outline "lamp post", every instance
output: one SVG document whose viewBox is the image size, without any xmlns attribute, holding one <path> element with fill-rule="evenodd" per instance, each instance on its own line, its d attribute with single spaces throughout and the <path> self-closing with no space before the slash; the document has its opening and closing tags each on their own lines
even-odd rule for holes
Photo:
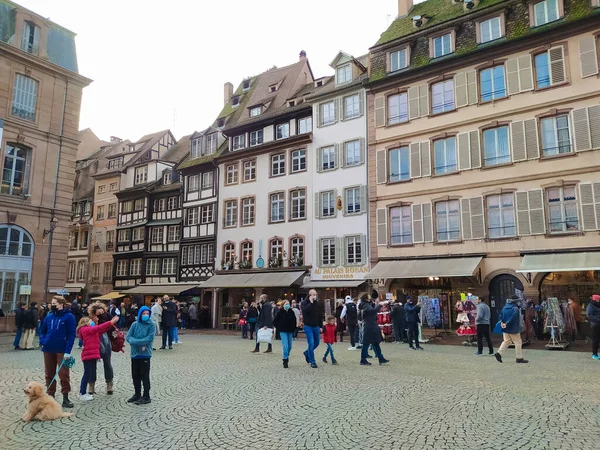
<svg viewBox="0 0 600 450">
<path fill-rule="evenodd" d="M 50 236 L 49 240 L 47 261 L 46 266 L 45 280 L 44 287 L 44 294 L 43 301 L 46 302 L 48 291 L 49 274 L 51 257 L 52 247 L 52 241 L 53 233 L 56 228 L 58 224 L 58 219 L 54 215 L 54 210 L 50 222 L 49 229 L 43 229 L 43 243 L 45 243 L 46 236 Z"/>
<path fill-rule="evenodd" d="M 50 225 L 49 229 L 44 229 L 43 232 L 43 243 L 45 243 L 45 240 L 48 235 L 52 233 L 56 228 L 58 223 L 58 219 L 56 217 L 52 217 L 51 222 L 50 220 Z"/>
</svg>

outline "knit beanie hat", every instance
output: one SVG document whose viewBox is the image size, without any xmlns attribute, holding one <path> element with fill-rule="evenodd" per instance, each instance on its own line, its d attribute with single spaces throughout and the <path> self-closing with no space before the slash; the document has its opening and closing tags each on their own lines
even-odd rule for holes
<svg viewBox="0 0 600 450">
<path fill-rule="evenodd" d="M 600 295 L 597 294 L 593 294 L 595 295 L 592 295 L 592 300 L 600 302 Z"/>
<path fill-rule="evenodd" d="M 520 302 L 520 298 L 517 296 L 515 295 L 509 299 L 508 298 L 508 302 L 512 303 L 516 303 Z"/>
<path fill-rule="evenodd" d="M 377 299 L 379 296 L 377 291 L 375 290 L 373 290 L 371 295 L 372 299 Z"/>
</svg>

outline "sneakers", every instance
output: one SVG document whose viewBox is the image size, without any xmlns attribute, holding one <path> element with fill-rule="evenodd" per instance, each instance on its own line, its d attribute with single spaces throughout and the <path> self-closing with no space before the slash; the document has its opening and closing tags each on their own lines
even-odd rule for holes
<svg viewBox="0 0 600 450">
<path fill-rule="evenodd" d="M 312 363 L 310 366 L 312 367 L 310 368 L 317 369 L 318 367 L 316 363 Z"/>
<path fill-rule="evenodd" d="M 326 357 L 323 357 L 322 360 L 324 363 L 327 363 L 327 361 Z"/>
<path fill-rule="evenodd" d="M 477 356 L 481 356 L 484 354 L 480 352 L 475 352 L 474 355 Z"/>
<path fill-rule="evenodd" d="M 594 360 L 600 360 L 600 356 L 596 355 L 593 355 L 592 358 Z"/>
<path fill-rule="evenodd" d="M 332 365 L 337 365 L 337 360 L 333 359 L 332 360 Z"/>
<path fill-rule="evenodd" d="M 365 360 L 364 360 L 360 362 L 360 365 L 363 365 L 368 366 L 373 365 L 371 363 Z"/>
<path fill-rule="evenodd" d="M 132 402 L 136 405 L 140 405 L 147 404 L 151 403 L 151 399 L 149 397 L 143 396 L 145 397 L 142 397 L 136 401 Z"/>
<path fill-rule="evenodd" d="M 90 394 L 82 394 L 84 395 L 80 395 L 80 400 L 83 401 L 89 401 L 93 400 L 93 396 Z"/>
<path fill-rule="evenodd" d="M 389 363 L 389 360 L 388 360 L 384 358 L 383 358 L 379 360 L 379 365 L 383 365 L 384 364 Z"/>
<path fill-rule="evenodd" d="M 503 362 L 502 360 L 502 356 L 498 353 L 495 353 L 494 355 L 497 361 L 501 363 Z"/>
<path fill-rule="evenodd" d="M 529 361 L 522 358 L 518 358 L 520 359 L 516 359 L 516 363 L 529 363 Z"/>
<path fill-rule="evenodd" d="M 308 356 L 308 352 L 306 351 L 304 351 L 303 354 L 305 358 L 307 364 L 310 364 L 310 361 Z"/>
<path fill-rule="evenodd" d="M 369 359 L 373 358 L 373 356 L 369 354 L 367 354 L 366 358 Z"/>
<path fill-rule="evenodd" d="M 353 351 L 357 350 L 357 347 L 350 346 L 348 349 L 349 351 Z"/>
<path fill-rule="evenodd" d="M 128 398 L 127 403 L 132 403 L 136 402 L 141 399 L 141 396 L 139 395 L 133 395 L 129 400 Z"/>
</svg>

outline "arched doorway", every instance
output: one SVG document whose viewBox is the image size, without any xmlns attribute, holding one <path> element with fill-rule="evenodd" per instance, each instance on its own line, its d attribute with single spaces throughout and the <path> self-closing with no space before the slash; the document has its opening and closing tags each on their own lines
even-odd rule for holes
<svg viewBox="0 0 600 450">
<path fill-rule="evenodd" d="M 7 312 L 16 309 L 17 303 L 21 301 L 28 302 L 29 295 L 21 295 L 21 286 L 30 286 L 31 282 L 31 275 L 34 247 L 33 240 L 27 231 L 15 225 L 0 224 L 0 299 L 2 309 Z"/>
<path fill-rule="evenodd" d="M 492 279 L 489 285 L 489 292 L 491 315 L 491 322 L 492 328 L 497 321 L 499 313 L 505 304 L 507 299 L 515 295 L 515 289 L 524 290 L 522 282 L 516 277 L 510 274 L 501 274 Z"/>
</svg>

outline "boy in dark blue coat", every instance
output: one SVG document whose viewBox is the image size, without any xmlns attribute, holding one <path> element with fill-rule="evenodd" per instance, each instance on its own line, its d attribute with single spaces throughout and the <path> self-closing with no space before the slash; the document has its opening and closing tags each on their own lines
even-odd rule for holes
<svg viewBox="0 0 600 450">
<path fill-rule="evenodd" d="M 127 334 L 126 340 L 130 345 L 130 351 L 132 366 L 132 375 L 135 392 L 133 396 L 127 401 L 137 405 L 146 404 L 151 402 L 149 395 L 150 387 L 150 360 L 152 356 L 152 349 L 155 333 L 155 327 L 154 322 L 150 320 L 151 312 L 150 308 L 143 306 L 138 310 L 137 320 L 131 326 Z M 143 396 L 142 393 L 142 384 L 143 386 Z"/>
<path fill-rule="evenodd" d="M 516 363 L 528 363 L 528 360 L 523 359 L 522 348 L 522 341 L 520 333 L 520 321 L 521 313 L 518 304 L 520 301 L 520 297 L 514 296 L 510 299 L 508 299 L 499 316 L 499 320 L 503 331 L 503 341 L 495 356 L 498 362 L 502 363 L 502 355 L 511 344 L 514 344 L 516 353 Z"/>
</svg>

